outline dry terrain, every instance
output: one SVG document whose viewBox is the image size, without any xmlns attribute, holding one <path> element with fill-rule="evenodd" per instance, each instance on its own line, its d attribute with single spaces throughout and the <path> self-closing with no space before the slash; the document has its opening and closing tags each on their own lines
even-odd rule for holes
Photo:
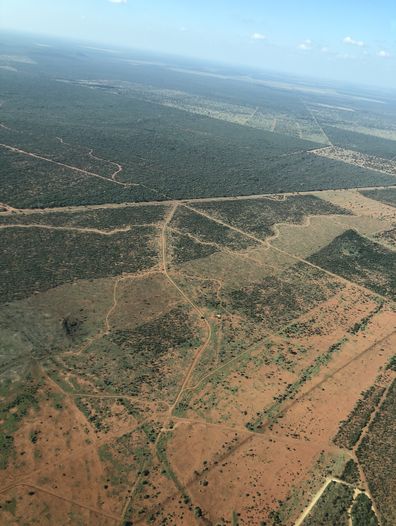
<svg viewBox="0 0 396 526">
<path fill-rule="evenodd" d="M 118 97 L 142 105 L 133 137 L 113 143 L 114 154 L 105 154 L 110 135 L 95 135 L 99 127 L 95 121 L 90 129 L 99 146 L 93 149 L 82 130 L 77 137 L 35 133 L 33 124 L 26 130 L 1 125 L 0 152 L 5 163 L 1 175 L 5 181 L 0 206 L 0 404 L 0 525 L 162 526 L 347 525 L 363 514 L 374 524 L 390 525 L 396 516 L 394 493 L 396 467 L 392 456 L 394 420 L 396 324 L 395 159 L 334 145 L 334 130 L 367 136 L 368 125 L 337 124 L 336 116 L 355 112 L 344 105 L 302 102 L 294 117 L 282 106 L 266 109 L 251 103 L 221 102 L 212 97 L 152 86 L 143 90 L 137 81 L 64 80 L 56 78 L 57 89 L 79 93 L 85 103 L 107 96 L 109 116 Z M 257 163 L 278 161 L 269 187 L 243 170 L 254 153 Z M 305 166 L 319 177 L 329 167 L 329 181 L 298 183 Z M 172 137 L 161 138 L 163 115 L 176 119 Z M 227 157 L 227 173 L 220 161 L 212 175 L 211 165 L 218 161 L 212 143 Z M 263 160 L 260 132 L 274 152 Z M 242 127 L 249 129 L 234 157 L 234 144 Z M 379 140 L 393 140 L 383 125 L 374 135 Z M 170 177 L 163 176 L 164 166 L 174 166 L 176 157 L 180 165 Z M 376 144 L 386 155 L 389 142 Z M 117 112 L 121 131 L 125 110 Z M 212 119 L 214 131 L 209 133 L 206 118 Z M 193 184 L 185 175 L 195 169 Z"/>
</svg>

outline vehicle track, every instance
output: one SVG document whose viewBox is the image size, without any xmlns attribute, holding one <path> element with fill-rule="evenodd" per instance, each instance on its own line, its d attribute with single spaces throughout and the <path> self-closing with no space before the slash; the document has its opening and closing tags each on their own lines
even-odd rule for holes
<svg viewBox="0 0 396 526">
<path fill-rule="evenodd" d="M 334 147 L 334 145 L 327 135 L 324 131 L 322 127 L 319 123 L 316 117 L 311 109 L 308 104 L 306 104 L 303 100 L 302 103 L 306 109 L 309 113 L 312 119 L 321 132 L 324 137 L 325 137 L 327 141 L 330 146 Z"/>
<path fill-rule="evenodd" d="M 63 496 L 56 493 L 40 486 L 31 483 L 25 482 L 20 482 L 0 490 L 0 494 L 6 492 L 17 487 L 26 487 L 34 489 L 40 492 L 45 493 L 51 496 L 59 499 L 87 510 L 118 522 L 120 519 L 120 517 L 106 512 L 90 506 L 85 504 Z"/>
<path fill-rule="evenodd" d="M 211 341 L 212 329 L 203 312 L 176 283 L 170 275 L 168 271 L 167 254 L 167 230 L 172 220 L 179 203 L 174 202 L 163 223 L 161 234 L 162 270 L 162 271 L 171 284 L 176 288 L 181 295 L 192 307 L 196 311 L 207 327 L 208 331 L 206 339 L 196 352 L 194 357 L 185 375 L 181 386 L 172 405 L 168 408 L 168 417 L 171 418 L 174 410 L 178 403 L 190 379 L 197 364 Z M 121 524 L 124 519 L 128 509 L 133 501 L 139 483 L 142 475 L 139 475 L 136 480 L 130 491 L 130 497 L 126 502 L 122 513 Z M 159 442 L 163 434 L 167 430 L 167 426 L 163 425 L 155 440 L 154 446 L 156 451 Z M 146 466 L 145 462 L 140 471 L 143 472 Z M 162 461 L 158 456 L 160 463 Z"/>
<path fill-rule="evenodd" d="M 119 185 L 125 187 L 137 185 L 138 184 L 132 183 L 126 183 L 120 182 L 114 179 L 110 179 L 93 172 L 88 171 L 71 165 L 65 164 L 43 156 L 17 148 L 13 146 L 1 143 L 0 142 L 0 147 L 4 148 L 12 152 L 24 155 L 40 160 L 44 161 L 66 168 L 77 172 L 83 175 L 98 178 L 105 181 Z"/>
<path fill-rule="evenodd" d="M 214 217 L 207 213 L 186 204 L 184 204 L 185 207 L 209 219 L 241 234 L 259 243 L 270 247 L 274 250 L 293 259 L 318 270 L 344 283 L 351 284 L 369 294 L 376 296 L 384 301 L 388 303 L 392 303 L 392 300 L 355 282 L 352 282 L 340 275 L 334 273 L 311 262 L 298 256 L 291 254 L 284 250 L 274 246 L 266 239 L 262 239 L 255 236 L 254 235 L 242 230 Z"/>
<path fill-rule="evenodd" d="M 330 483 L 335 482 L 354 488 L 353 485 L 334 477 L 328 477 L 320 488 L 314 496 L 309 504 L 294 524 L 294 526 L 301 526 L 307 516 L 308 516 L 327 488 Z"/>
<path fill-rule="evenodd" d="M 34 209 L 12 209 L 12 213 L 35 213 L 39 212 L 48 213 L 59 211 L 74 211 L 79 212 L 83 210 L 107 208 L 117 208 L 133 206 L 162 205 L 172 205 L 172 209 L 164 221 L 161 233 L 162 257 L 162 270 L 158 271 L 163 273 L 171 283 L 204 321 L 208 329 L 207 338 L 197 351 L 179 390 L 173 405 L 169 407 L 169 415 L 171 416 L 181 397 L 187 389 L 188 384 L 200 358 L 210 343 L 211 337 L 211 327 L 203 312 L 176 283 L 169 273 L 166 255 L 166 233 L 178 205 L 183 206 L 210 219 L 249 237 L 259 243 L 263 244 L 302 262 L 307 264 L 335 277 L 360 288 L 366 292 L 374 293 L 339 276 L 279 249 L 273 248 L 270 242 L 258 238 L 244 231 L 222 222 L 188 205 L 198 202 L 218 202 L 234 200 L 263 199 L 262 198 L 274 199 L 279 194 L 261 194 L 259 195 L 188 199 L 156 201 L 137 203 L 114 204 L 112 203 L 101 205 L 66 207 L 60 207 L 56 209 L 46 209 L 42 210 Z M 86 175 L 97 177 L 109 181 L 106 177 L 46 158 L 33 153 L 30 153 L 8 145 L 0 144 L 0 146 L 12 151 L 53 163 L 82 173 Z M 119 282 L 124 279 L 135 279 L 131 277 L 122 277 L 114 284 L 113 295 L 113 302 L 106 315 L 105 322 L 105 330 L 110 331 L 110 318 L 117 307 L 117 290 Z M 315 195 L 321 191 L 295 192 L 281 194 L 283 200 L 289 196 L 300 195 Z M 120 182 L 114 179 L 123 168 L 118 163 L 108 162 L 117 165 L 117 169 L 113 174 L 110 181 L 123 186 L 130 186 Z M 128 502 L 121 517 L 111 517 L 115 520 L 121 521 L 129 504 Z M 359 189 L 387 188 L 388 186 L 373 186 Z M 133 495 L 139 481 L 137 480 L 134 485 L 132 495 Z M 325 381 L 341 369 L 339 369 L 322 381 Z M 155 441 L 157 446 L 162 430 Z M 92 155 L 92 149 L 90 155 L 97 159 L 106 161 Z M 28 229 L 37 225 L 26 225 Z M 0 214 L 10 214 L 11 210 Z M 369 347 L 355 359 L 370 349 Z M 97 510 L 91 509 L 97 513 L 102 513 Z M 225 456 L 232 454 L 234 449 Z M 314 389 L 318 387 L 320 383 L 312 388 Z M 285 408 L 286 412 L 291 406 Z M 396 184 L 389 187 L 395 188 Z M 377 345 L 380 341 L 371 346 Z M 388 298 L 383 298 L 388 302 Z M 97 229 L 88 229 L 92 231 Z M 261 435 L 263 433 L 254 433 Z M 250 435 L 247 440 L 251 439 Z M 241 447 L 242 443 L 237 446 Z"/>
<path fill-rule="evenodd" d="M 263 199 L 274 200 L 286 200 L 288 197 L 310 195 L 319 195 L 326 192 L 347 190 L 348 191 L 363 191 L 387 189 L 395 189 L 396 185 L 379 185 L 375 186 L 355 187 L 306 191 L 296 192 L 287 192 L 280 194 L 257 194 L 233 196 L 197 198 L 189 198 L 171 199 L 165 196 L 165 199 L 146 201 L 134 201 L 122 203 L 108 203 L 89 205 L 70 205 L 61 207 L 41 208 L 16 208 L 9 205 L 3 205 L 10 211 L 0 212 L 0 216 L 8 216 L 12 212 L 16 214 L 48 214 L 60 212 L 65 212 L 74 213 L 92 210 L 138 207 L 153 206 L 169 206 L 176 202 L 182 205 L 192 205 L 196 203 L 218 202 L 239 201 L 259 200 Z M 156 190 L 139 183 L 139 185 L 154 191 Z M 103 178 L 108 181 L 108 178 Z"/>
<path fill-rule="evenodd" d="M 176 283 L 168 272 L 166 251 L 167 251 L 166 235 L 166 230 L 172 219 L 177 208 L 178 204 L 175 203 L 163 224 L 163 228 L 161 233 L 162 253 L 162 262 L 164 275 L 183 297 L 193 308 L 197 313 L 206 326 L 207 330 L 207 336 L 204 342 L 197 351 L 192 362 L 187 371 L 181 387 L 170 409 L 170 415 L 172 414 L 179 401 L 182 394 L 190 379 L 195 367 L 211 341 L 212 331 L 211 326 L 204 314 L 204 313 L 191 299 Z"/>
<path fill-rule="evenodd" d="M 236 444 L 216 458 L 216 464 L 206 466 L 205 473 L 190 478 L 185 485 L 187 489 L 198 480 L 204 476 L 207 477 L 208 472 L 211 472 L 219 464 L 223 462 L 241 448 L 257 437 L 257 434 L 251 433 L 246 436 Z M 295 398 L 292 403 L 280 411 L 280 414 L 284 414 L 302 399 L 316 389 L 321 387 L 322 384 L 327 381 L 340 371 L 371 350 L 374 346 L 379 344 L 384 341 L 396 332 L 395 330 L 382 339 L 371 345 L 345 364 L 329 374 L 324 380 L 316 384 L 299 398 Z M 154 513 L 157 509 L 161 509 L 178 493 L 175 493 L 166 498 L 161 504 L 156 506 L 150 511 Z M 269 423 L 266 421 L 262 432 L 258 433 L 261 436 L 269 430 Z M 145 520 L 143 519 L 136 521 L 136 524 L 140 524 Z M 339 481 L 339 479 L 334 478 L 335 481 Z"/>
<path fill-rule="evenodd" d="M 70 231 L 80 233 L 96 234 L 98 235 L 111 236 L 116 234 L 129 232 L 134 227 L 141 226 L 153 226 L 151 225 L 138 225 L 128 226 L 111 230 L 102 230 L 94 228 L 86 227 L 76 227 L 58 226 L 42 224 L 0 224 L 0 229 L 10 229 L 12 228 L 29 229 L 33 228 L 40 229 L 62 231 Z"/>
<path fill-rule="evenodd" d="M 111 164 L 116 167 L 116 169 L 111 175 L 111 179 L 116 182 L 116 177 L 122 170 L 123 172 L 123 166 L 120 164 L 116 162 L 108 160 L 109 159 L 102 158 L 93 154 L 94 149 L 89 149 L 88 154 L 91 158 L 104 162 Z"/>
</svg>

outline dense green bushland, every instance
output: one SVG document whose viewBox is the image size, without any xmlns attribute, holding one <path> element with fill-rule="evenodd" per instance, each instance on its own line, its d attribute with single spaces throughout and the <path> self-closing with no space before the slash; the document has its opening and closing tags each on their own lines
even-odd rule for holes
<svg viewBox="0 0 396 526">
<path fill-rule="evenodd" d="M 265 237 L 273 233 L 272 226 L 277 223 L 285 222 L 296 223 L 301 223 L 306 215 L 348 214 L 349 212 L 342 208 L 331 204 L 313 195 L 304 195 L 300 196 L 288 196 L 286 200 L 259 199 L 249 200 L 242 200 L 194 204 L 194 208 L 204 211 L 234 226 L 261 237 Z"/>
<path fill-rule="evenodd" d="M 381 189 L 377 189 L 373 190 L 361 191 L 362 194 L 371 199 L 377 200 L 389 205 L 396 207 L 396 188 L 385 188 Z"/>
<path fill-rule="evenodd" d="M 347 511 L 349 508 L 353 498 L 353 488 L 349 486 L 335 482 L 331 482 L 327 487 L 307 518 L 303 522 L 303 526 L 348 526 L 348 516 Z"/>
<path fill-rule="evenodd" d="M 324 130 L 334 145 L 349 149 L 358 151 L 362 153 L 390 159 L 394 158 L 396 154 L 396 141 L 361 133 L 351 131 L 331 126 L 323 126 Z"/>
<path fill-rule="evenodd" d="M 61 284 L 79 279 L 90 279 L 117 275 L 123 272 L 135 272 L 147 269 L 154 265 L 158 260 L 157 248 L 152 240 L 156 232 L 156 227 L 137 227 L 128 232 L 107 236 L 89 233 L 58 231 L 36 228 L 23 229 L 11 228 L 0 231 L 0 244 L 2 256 L 0 263 L 1 301 L 5 302 L 26 297 L 36 291 L 46 290 Z"/>
<path fill-rule="evenodd" d="M 347 279 L 367 287 L 380 294 L 385 295 L 390 297 L 394 297 L 396 292 L 396 253 L 390 250 L 361 236 L 353 230 L 349 230 L 336 238 L 328 245 L 308 258 L 309 261 Z"/>
<path fill-rule="evenodd" d="M 206 242 L 218 244 L 221 246 L 226 246 L 233 249 L 244 249 L 255 244 L 255 241 L 223 225 L 213 221 L 209 218 L 205 217 L 191 209 L 180 207 L 176 210 L 171 226 L 176 228 L 182 231 L 193 235 Z"/>
<path fill-rule="evenodd" d="M 396 522 L 396 502 L 394 498 L 396 491 L 396 460 L 394 442 L 396 430 L 396 382 L 394 380 L 385 400 L 381 406 L 362 441 L 357 451 L 357 455 L 366 475 L 371 493 L 380 513 L 381 523 L 385 526 L 393 526 Z"/>
<path fill-rule="evenodd" d="M 152 205 L 142 206 L 122 206 L 119 208 L 103 208 L 91 210 L 56 212 L 45 212 L 13 214 L 6 216 L 0 216 L 0 225 L 5 224 L 30 224 L 60 226 L 81 228 L 85 227 L 106 230 L 110 230 L 118 228 L 126 227 L 130 225 L 151 224 L 155 224 L 162 221 L 167 207 L 163 205 Z"/>
</svg>

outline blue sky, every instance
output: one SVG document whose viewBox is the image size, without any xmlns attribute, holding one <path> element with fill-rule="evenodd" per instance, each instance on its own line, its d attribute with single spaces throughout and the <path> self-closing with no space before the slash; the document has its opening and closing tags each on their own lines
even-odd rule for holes
<svg viewBox="0 0 396 526">
<path fill-rule="evenodd" d="M 396 0 L 279 0 L 275 1 L 259 0 L 10 0 L 0 0 L 0 28 L 20 31 L 89 40 L 107 45 L 111 44 L 146 50 L 163 52 L 292 73 L 348 81 L 396 87 Z"/>
</svg>

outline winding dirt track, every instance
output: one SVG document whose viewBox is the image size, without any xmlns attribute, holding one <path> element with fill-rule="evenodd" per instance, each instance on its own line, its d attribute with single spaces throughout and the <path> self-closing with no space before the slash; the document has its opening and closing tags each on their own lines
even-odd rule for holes
<svg viewBox="0 0 396 526">
<path fill-rule="evenodd" d="M 36 209 L 15 209 L 8 205 L 4 205 L 6 211 L 0 213 L 0 217 L 12 213 L 34 214 L 39 212 L 48 213 L 60 211 L 78 212 L 106 208 L 120 208 L 136 206 L 161 205 L 171 205 L 171 209 L 167 215 L 163 224 L 160 238 L 162 258 L 161 268 L 158 272 L 162 272 L 184 299 L 200 317 L 207 329 L 207 335 L 205 340 L 197 350 L 184 378 L 173 404 L 169 407 L 168 416 L 172 417 L 173 412 L 187 388 L 193 373 L 202 355 L 208 347 L 211 341 L 212 331 L 211 326 L 204 313 L 177 284 L 168 271 L 167 254 L 167 231 L 172 229 L 170 224 L 178 206 L 183 206 L 190 210 L 226 227 L 265 246 L 322 271 L 335 278 L 344 282 L 352 283 L 345 279 L 305 260 L 273 246 L 271 242 L 279 235 L 279 230 L 274 229 L 274 235 L 264 240 L 220 220 L 191 206 L 195 203 L 204 202 L 216 202 L 267 198 L 272 199 L 278 199 L 277 194 L 261 194 L 259 195 L 187 199 L 144 202 L 140 203 L 107 204 L 101 205 L 66 207 L 40 210 Z M 99 178 L 111 183 L 123 186 L 130 186 L 130 184 L 117 181 L 116 177 L 124 169 L 120 164 L 95 156 L 92 149 L 88 154 L 95 159 L 113 164 L 116 168 L 110 179 L 95 173 L 69 165 L 8 145 L 0 143 L 0 146 L 11 151 L 55 164 L 75 171 L 87 176 Z M 68 230 L 105 235 L 111 235 L 122 232 L 127 232 L 131 229 L 130 225 L 124 228 L 107 231 L 93 228 L 55 227 L 57 226 L 29 224 L 23 225 L 13 224 L 11 225 L 1 225 L 0 228 L 41 228 L 59 230 Z M 17 486 L 27 486 L 34 487 L 39 491 L 44 491 L 49 494 L 116 521 L 122 520 L 131 501 L 127 502 L 121 517 L 116 517 L 82 504 L 70 500 L 42 488 L 23 482 L 14 484 L 0 491 L 0 493 Z M 105 316 L 104 329 L 96 338 L 109 333 L 111 329 L 110 319 L 118 305 L 117 291 L 120 282 L 129 279 L 135 279 L 135 275 L 125 275 L 116 279 L 113 290 L 113 301 Z M 305 515 L 295 523 L 299 526 L 311 510 L 327 486 L 332 481 L 342 482 L 335 478 L 327 480 L 326 485 L 320 489 L 312 501 L 308 509 L 304 511 Z M 315 195 L 321 191 L 311 191 L 309 192 L 294 192 L 282 194 L 282 201 L 293 195 Z M 196 388 L 208 377 L 215 373 L 215 371 L 202 378 L 192 389 Z M 351 284 L 371 294 L 375 293 L 355 283 Z M 155 446 L 162 435 L 167 429 L 165 425 L 158 435 Z M 243 440 L 233 450 L 228 452 L 226 456 L 234 453 L 236 449 L 247 441 Z M 135 482 L 131 492 L 131 500 L 139 481 L 139 477 Z M 374 346 L 370 346 L 353 359 L 360 358 L 362 354 L 368 352 Z M 364 189 L 385 188 L 385 186 L 364 187 Z M 79 350 L 79 352 L 91 344 L 92 340 Z M 284 411 L 289 410 L 292 404 L 286 405 Z M 252 433 L 245 429 L 243 430 L 250 435 L 247 439 L 251 438 Z M 376 294 L 383 299 L 389 303 L 389 299 Z M 326 380 L 339 371 L 339 369 L 333 372 Z M 229 363 L 240 358 L 235 356 Z M 314 385 L 312 389 L 318 388 L 321 384 Z M 217 370 L 228 365 L 222 364 Z M 342 367 L 349 366 L 352 360 Z M 299 402 L 298 397 L 293 403 Z M 310 217 L 306 219 L 308 225 Z M 396 185 L 390 187 L 396 189 Z"/>
<path fill-rule="evenodd" d="M 212 335 L 212 329 L 210 324 L 206 318 L 203 312 L 177 284 L 170 275 L 168 271 L 167 256 L 167 231 L 179 204 L 176 201 L 171 208 L 166 217 L 162 227 L 160 240 L 162 257 L 162 272 L 168 280 L 177 290 L 185 300 L 197 313 L 204 322 L 207 328 L 207 337 L 203 343 L 196 352 L 192 362 L 187 370 L 180 388 L 173 403 L 168 410 L 168 417 L 171 418 L 174 410 L 179 402 L 181 397 L 185 391 L 197 364 L 210 343 Z M 130 491 L 130 497 L 126 502 L 123 509 L 121 523 L 124 519 L 128 509 L 134 499 L 135 493 L 141 478 L 141 474 L 136 480 Z M 167 432 L 169 426 L 164 425 L 158 434 L 154 445 L 156 449 L 163 434 Z M 145 465 L 140 469 L 143 473 Z"/>
<path fill-rule="evenodd" d="M 2 147 L 10 151 L 24 155 L 54 164 L 77 172 L 83 175 L 98 178 L 105 181 L 119 185 L 124 187 L 132 185 L 120 182 L 114 179 L 110 179 L 95 173 L 89 171 L 56 161 L 52 159 L 14 147 L 6 144 L 0 143 L 0 147 Z"/>
<path fill-rule="evenodd" d="M 116 234 L 129 232 L 133 228 L 129 225 L 125 227 L 111 230 L 102 230 L 94 228 L 86 227 L 74 227 L 58 226 L 42 224 L 0 224 L 0 229 L 10 229 L 12 228 L 29 229 L 33 228 L 37 229 L 41 229 L 63 231 L 70 231 L 80 233 L 99 234 L 97 235 L 111 236 Z M 133 225 L 136 226 L 144 226 L 142 225 Z"/>
<path fill-rule="evenodd" d="M 94 159 L 100 161 L 109 163 L 115 166 L 116 166 L 116 170 L 111 174 L 111 179 L 116 182 L 116 177 L 123 169 L 122 165 L 116 162 L 105 159 L 97 156 L 93 154 L 94 149 L 90 149 L 88 153 L 89 156 Z"/>
</svg>

